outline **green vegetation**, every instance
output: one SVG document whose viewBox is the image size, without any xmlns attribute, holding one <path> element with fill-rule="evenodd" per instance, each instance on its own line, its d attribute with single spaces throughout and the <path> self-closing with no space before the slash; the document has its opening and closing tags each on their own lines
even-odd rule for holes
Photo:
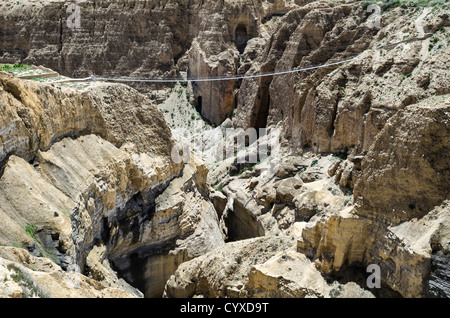
<svg viewBox="0 0 450 318">
<path fill-rule="evenodd" d="M 31 68 L 31 66 L 20 64 L 0 64 L 0 70 L 3 71 L 13 71 L 27 69 Z"/>
<path fill-rule="evenodd" d="M 254 170 L 254 166 L 250 167 L 245 167 L 241 169 L 237 175 L 239 176 L 240 175 L 247 171 L 252 171 Z"/>
<path fill-rule="evenodd" d="M 428 48 L 430 52 L 434 47 L 439 41 L 439 38 L 438 37 L 434 37 L 430 39 L 430 43 Z M 441 43 L 438 47 L 438 49 L 442 48 L 442 44 Z"/>
<path fill-rule="evenodd" d="M 346 152 L 342 151 L 337 153 L 336 153 L 332 155 L 333 157 L 337 159 L 341 162 L 347 159 L 347 155 L 348 156 Z"/>
<path fill-rule="evenodd" d="M 401 82 L 402 82 L 407 78 L 411 77 L 412 75 L 412 73 L 409 73 L 407 74 L 401 78 Z"/>
<path fill-rule="evenodd" d="M 11 279 L 12 278 L 14 282 L 19 283 L 24 280 L 24 276 L 21 270 L 16 265 L 12 264 L 8 264 L 7 267 L 8 270 L 10 271 L 14 271 L 15 273 L 11 275 Z"/>
<path fill-rule="evenodd" d="M 18 243 L 14 241 L 11 242 L 11 246 L 12 246 L 16 248 L 22 248 L 22 246 Z"/>
<path fill-rule="evenodd" d="M 219 183 L 214 186 L 213 187 L 216 191 L 221 192 L 222 192 L 224 185 L 223 183 Z"/>
<path fill-rule="evenodd" d="M 253 171 L 253 167 L 244 167 L 241 171 L 241 173 L 248 171 Z"/>
<path fill-rule="evenodd" d="M 46 82 L 47 80 L 46 78 L 40 77 L 34 77 L 30 80 L 41 82 Z M 63 86 L 68 86 L 66 83 L 66 85 L 60 84 Z"/>
<path fill-rule="evenodd" d="M 25 228 L 25 230 L 28 236 L 29 235 L 34 241 L 35 239 L 36 226 L 33 224 L 28 223 Z"/>
<path fill-rule="evenodd" d="M 49 250 L 45 248 L 40 240 L 36 235 L 37 229 L 36 225 L 29 223 L 28 222 L 25 228 L 25 231 L 27 234 L 29 236 L 34 240 L 42 254 L 43 257 L 46 257 L 50 259 L 55 263 L 59 265 L 60 263 L 59 259 L 55 256 L 55 251 Z"/>
<path fill-rule="evenodd" d="M 341 295 L 341 290 L 342 290 L 341 286 L 338 286 L 338 288 L 333 288 L 329 293 L 329 294 L 331 298 L 335 298 Z"/>
<path fill-rule="evenodd" d="M 343 188 L 342 190 L 344 194 L 344 195 L 349 196 L 349 195 L 353 195 L 353 190 L 350 188 Z"/>
</svg>

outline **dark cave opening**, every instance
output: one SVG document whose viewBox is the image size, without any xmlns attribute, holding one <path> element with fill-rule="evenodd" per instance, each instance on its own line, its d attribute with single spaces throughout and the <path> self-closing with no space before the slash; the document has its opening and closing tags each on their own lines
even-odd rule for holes
<svg viewBox="0 0 450 318">
<path fill-rule="evenodd" d="M 272 78 L 265 78 L 261 80 L 261 84 L 259 92 L 259 107 L 257 110 L 256 116 L 254 116 L 252 126 L 259 132 L 259 128 L 266 128 L 269 112 L 270 103 L 271 103 L 269 88 Z"/>
<path fill-rule="evenodd" d="M 380 288 L 369 288 L 367 285 L 367 280 L 369 275 L 366 270 L 366 266 L 360 263 L 353 263 L 355 264 L 345 266 L 338 271 L 323 275 L 328 283 L 331 284 L 335 281 L 339 282 L 341 284 L 346 284 L 350 282 L 353 282 L 363 289 L 370 291 L 376 298 L 402 298 L 401 294 L 391 288 L 382 280 Z"/>
<path fill-rule="evenodd" d="M 196 109 L 199 114 L 201 115 L 202 113 L 202 96 L 198 96 L 197 99 Z"/>
<path fill-rule="evenodd" d="M 231 242 L 257 237 L 264 236 L 264 227 L 254 214 L 247 210 L 243 203 L 236 200 L 233 205 L 233 209 L 228 211 L 228 213 L 224 219 L 226 227 L 228 230 L 228 236 L 226 242 Z"/>
<path fill-rule="evenodd" d="M 134 253 L 130 255 L 130 265 L 128 269 L 126 270 L 129 272 L 130 278 L 129 283 L 138 289 L 143 292 L 145 292 L 146 283 L 145 278 L 145 271 L 146 259 L 141 257 L 140 257 L 138 253 Z"/>
<path fill-rule="evenodd" d="M 248 37 L 247 31 L 247 27 L 243 25 L 240 25 L 236 28 L 235 33 L 235 39 L 234 41 L 237 48 L 240 54 L 243 54 L 247 45 Z"/>
</svg>

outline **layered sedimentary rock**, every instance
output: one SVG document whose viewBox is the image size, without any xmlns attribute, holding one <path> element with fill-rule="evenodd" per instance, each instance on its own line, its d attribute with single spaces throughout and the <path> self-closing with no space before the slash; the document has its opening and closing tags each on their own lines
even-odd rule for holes
<svg viewBox="0 0 450 318">
<path fill-rule="evenodd" d="M 0 252 L 0 271 L 3 281 L 0 287 L 0 294 L 2 297 L 17 298 L 29 298 L 33 297 L 46 298 L 123 298 L 142 297 L 142 293 L 116 277 L 107 285 L 101 283 L 97 280 L 86 276 L 74 271 L 68 272 L 62 270 L 58 265 L 46 258 L 42 258 L 31 255 L 25 250 L 12 247 L 1 247 Z M 115 273 L 111 271 L 110 275 L 114 277 Z"/>
<path fill-rule="evenodd" d="M 449 141 L 448 6 L 441 4 L 430 6 L 384 4 L 379 27 L 372 25 L 366 2 L 334 1 L 121 1 L 78 1 L 81 11 L 80 28 L 70 28 L 66 22 L 68 3 L 52 1 L 28 1 L 19 7 L 15 1 L 3 1 L 0 5 L 3 19 L 0 58 L 6 62 L 44 64 L 70 76 L 104 75 L 142 77 L 205 77 L 253 74 L 289 70 L 351 59 L 347 63 L 284 75 L 219 82 L 194 82 L 186 88 L 191 95 L 179 99 L 180 104 L 193 101 L 199 112 L 215 126 L 232 117 L 206 137 L 230 127 L 247 128 L 280 127 L 282 151 L 270 150 L 276 162 L 257 157 L 258 162 L 240 163 L 235 156 L 217 164 L 209 175 L 207 165 L 193 157 L 188 164 L 175 164 L 170 158 L 174 143 L 161 111 L 148 98 L 125 86 L 94 83 L 82 91 L 19 80 L 0 72 L 0 214 L 4 224 L 0 229 L 0 243 L 9 246 L 0 250 L 0 270 L 5 276 L 0 292 L 10 297 L 31 296 L 142 296 L 131 284 L 147 296 L 267 297 L 415 297 L 449 297 Z M 370 289 L 365 281 L 370 264 L 380 267 L 381 288 Z M 54 289 L 70 289 L 73 278 L 83 289 L 50 293 Z M 155 94 L 162 101 L 167 93 L 163 88 Z M 139 90 L 151 93 L 154 87 L 141 85 Z"/>
<path fill-rule="evenodd" d="M 351 202 L 351 195 L 347 193 L 334 182 L 334 178 L 327 175 L 322 171 L 340 161 L 331 155 L 320 159 L 290 156 L 282 157 L 274 170 L 269 173 L 270 156 L 268 162 L 258 163 L 249 169 L 243 168 L 237 175 L 222 179 L 220 185 L 224 198 L 217 199 L 217 206 L 220 207 L 221 218 L 225 226 L 228 239 L 232 241 L 242 239 L 280 233 L 290 233 L 292 227 L 295 223 L 308 221 L 316 214 L 338 212 Z M 215 193 L 213 197 L 219 197 Z"/>
<path fill-rule="evenodd" d="M 124 221 L 119 221 L 111 231 L 119 231 L 117 237 L 112 239 L 112 247 L 109 257 L 122 274 L 131 281 L 135 281 L 140 285 L 144 284 L 142 289 L 147 297 L 161 297 L 166 282 L 181 263 L 201 255 L 225 243 L 219 227 L 219 221 L 213 205 L 208 198 L 209 189 L 205 186 L 207 170 L 204 165 L 193 161 L 183 168 L 183 173 L 179 178 L 175 178 L 161 194 L 156 197 L 153 208 L 147 212 L 151 215 L 139 214 L 132 217 L 128 216 L 134 210 L 140 211 L 141 201 L 131 200 L 121 211 L 127 215 Z"/>
<path fill-rule="evenodd" d="M 269 235 L 299 235 L 297 251 L 313 261 L 315 269 L 330 279 L 358 282 L 362 286 L 366 286 L 367 268 L 375 264 L 380 270 L 380 288 L 370 291 L 381 297 L 446 297 L 448 293 L 448 279 L 444 278 L 448 270 L 448 240 L 447 221 L 450 211 L 447 198 L 449 193 L 448 182 L 448 102 L 445 96 L 426 99 L 397 112 L 377 135 L 365 156 L 349 156 L 344 160 L 339 154 L 325 157 L 282 157 L 276 170 L 271 174 L 264 173 L 264 163 L 258 163 L 250 168 L 242 167 L 238 174 L 221 180 L 219 188 L 223 195 L 213 194 L 220 210 L 229 241 Z M 248 276 L 242 277 L 241 286 L 249 287 L 248 293 L 256 297 L 290 297 L 290 295 L 324 297 L 324 292 L 310 293 L 298 287 L 294 289 L 280 263 L 272 268 L 276 273 L 283 272 L 281 276 L 260 273 L 259 265 L 251 269 Z M 168 296 L 180 297 L 179 290 L 183 288 L 185 279 L 196 284 L 198 279 L 203 282 L 196 286 L 196 294 L 221 290 L 210 278 L 203 278 L 204 272 L 193 272 L 204 266 L 199 261 L 184 264 L 186 274 L 177 271 L 165 287 L 177 291 L 167 292 Z M 297 265 L 304 264 L 304 260 L 296 259 Z M 407 203 L 413 198 L 414 206 Z M 216 260 L 211 260 L 208 264 L 216 264 Z M 217 259 L 218 266 L 224 262 Z M 248 289 L 239 287 L 242 292 Z M 351 205 L 354 198 L 356 205 Z"/>
<path fill-rule="evenodd" d="M 292 247 L 293 237 L 283 237 L 267 236 L 263 238 L 251 239 L 230 243 L 191 261 L 184 263 L 170 279 L 167 283 L 164 296 L 169 297 L 191 297 L 195 296 L 214 297 L 289 298 L 320 297 L 374 297 L 371 293 L 362 289 L 354 283 L 342 284 L 336 283 L 328 284 L 314 265 L 302 254 L 297 253 Z"/>
<path fill-rule="evenodd" d="M 367 7 L 358 2 L 351 3 L 324 1 L 197 1 L 169 1 L 162 3 L 147 1 L 104 2 L 100 5 L 89 1 L 78 1 L 79 11 L 69 9 L 70 4 L 56 1 L 17 3 L 11 0 L 1 4 L 4 17 L 1 58 L 6 61 L 45 65 L 65 75 L 76 76 L 101 75 L 141 77 L 180 77 L 179 71 L 187 72 L 190 77 L 230 76 L 288 70 L 342 60 L 358 56 L 359 60 L 339 68 L 333 67 L 307 72 L 239 81 L 209 82 L 194 82 L 193 91 L 202 114 L 212 123 L 219 124 L 237 108 L 235 124 L 241 127 L 261 127 L 283 121 L 285 138 L 298 147 L 310 146 L 319 151 L 331 151 L 354 148 L 361 152 L 370 146 L 370 141 L 394 112 L 431 95 L 447 93 L 448 75 L 444 72 L 447 59 L 444 28 L 450 25 L 442 6 L 432 14 L 431 10 L 421 11 L 416 5 L 397 7 L 383 14 L 379 28 L 372 25 Z M 350 133 L 345 129 L 351 122 L 359 122 L 358 128 Z M 143 84 L 139 88 L 148 92 L 150 87 Z M 393 87 L 385 96 L 383 88 Z M 79 26 L 74 18 L 79 13 Z M 24 27 L 30 31 L 20 32 Z"/>
<path fill-rule="evenodd" d="M 233 120 L 236 127 L 263 127 L 283 121 L 283 137 L 298 151 L 306 147 L 319 152 L 349 151 L 358 156 L 369 148 L 376 134 L 380 132 L 387 120 L 400 109 L 431 96 L 449 94 L 448 74 L 445 70 L 448 62 L 448 46 L 444 43 L 449 24 L 448 13 L 443 7 L 432 9 L 419 10 L 415 7 L 396 8 L 382 14 L 380 28 L 372 28 L 367 19 L 368 15 L 361 3 L 332 5 L 324 1 L 316 1 L 288 13 L 277 20 L 269 39 L 265 41 L 264 51 L 255 58 L 248 73 L 259 73 L 288 70 L 337 62 L 357 57 L 357 60 L 340 65 L 273 77 L 243 79 L 237 97 L 236 116 Z"/>
<path fill-rule="evenodd" d="M 303 233 L 298 245 L 300 251 L 315 259 L 324 272 L 336 274 L 348 267 L 366 267 L 370 264 L 377 264 L 381 269 L 383 283 L 393 290 L 405 297 L 434 296 L 447 294 L 445 284 L 439 283 L 441 272 L 445 272 L 449 266 L 442 264 L 448 243 L 445 237 L 447 220 L 450 212 L 447 201 L 449 192 L 448 183 L 448 127 L 449 105 L 433 98 L 416 105 L 407 107 L 392 117 L 378 135 L 361 164 L 361 173 L 356 184 L 354 193 L 356 202 L 355 209 L 308 224 Z"/>
<path fill-rule="evenodd" d="M 33 81 L 23 81 L 3 72 L 0 74 L 1 86 L 0 95 L 2 108 L 1 119 L 2 143 L 0 149 L 0 162 L 4 161 L 7 157 L 14 154 L 28 160 L 32 160 L 38 150 L 47 150 L 54 142 L 66 137 L 76 137 L 88 134 L 96 134 L 109 141 L 119 147 L 128 142 L 133 143 L 138 152 L 147 153 L 156 158 L 169 158 L 173 145 L 170 138 L 171 133 L 161 113 L 153 102 L 129 87 L 123 85 L 95 84 L 85 90 L 77 91 L 70 89 L 63 89 L 59 86 L 49 85 L 42 85 Z M 164 169 L 173 170 L 181 169 L 170 160 Z"/>
<path fill-rule="evenodd" d="M 188 1 L 172 1 L 161 3 L 153 1 L 124 1 L 119 3 L 114 1 L 104 1 L 100 3 L 89 1 L 61 2 L 62 1 L 29 1 L 19 4 L 12 1 L 4 1 L 1 5 L 3 17 L 6 23 L 2 26 L 5 35 L 2 39 L 2 59 L 21 60 L 26 63 L 39 65 L 43 64 L 65 75 L 82 76 L 94 74 L 127 76 L 133 74 L 144 76 L 170 74 L 177 61 L 187 49 L 192 39 L 188 32 L 191 18 L 189 11 L 195 9 L 188 6 Z M 25 33 L 20 32 L 21 28 L 28 23 L 36 27 Z"/>
<path fill-rule="evenodd" d="M 179 70 L 187 72 L 191 77 L 205 77 L 229 75 L 235 75 L 240 54 L 245 48 L 247 41 L 258 34 L 261 21 L 277 12 L 285 12 L 307 1 L 266 1 L 260 2 L 248 1 L 169 1 L 159 2 L 146 0 L 142 1 L 104 1 L 100 4 L 89 1 L 78 1 L 71 3 L 56 1 L 37 2 L 33 1 L 18 4 L 13 1 L 5 1 L 0 6 L 3 17 L 7 23 L 1 25 L 4 36 L 0 40 L 1 60 L 39 65 L 43 64 L 65 75 L 83 77 L 93 74 L 115 76 L 148 77 L 180 77 Z M 202 114 L 212 123 L 219 124 L 232 113 L 234 105 L 234 80 L 222 83 L 199 83 L 194 86 L 195 97 L 202 107 Z M 147 84 L 136 86 L 145 91 L 150 91 Z M 20 32 L 24 27 L 31 32 Z"/>
<path fill-rule="evenodd" d="M 356 216 L 355 211 L 349 210 L 336 215 L 316 219 L 305 227 L 298 243 L 298 250 L 314 260 L 318 268 L 323 272 L 336 277 L 343 275 L 349 270 L 363 273 L 370 264 L 379 265 L 382 285 L 381 296 L 387 297 L 400 295 L 404 297 L 448 297 L 447 283 L 441 278 L 448 269 L 447 256 L 448 245 L 447 228 L 449 213 L 448 204 L 446 200 L 442 205 L 438 206 L 421 219 L 414 219 L 394 227 L 388 227 L 381 223 Z"/>
<path fill-rule="evenodd" d="M 99 284 L 96 289 L 111 288 L 125 289 L 123 296 L 135 289 L 117 278 L 118 274 L 149 297 L 160 297 L 167 279 L 181 263 L 223 244 L 217 215 L 208 197 L 209 193 L 206 177 L 208 170 L 203 163 L 194 157 L 188 164 L 175 164 L 171 158 L 171 135 L 161 112 L 146 98 L 127 86 L 99 84 L 82 91 L 23 81 L 2 74 L 2 99 L 7 110 L 2 117 L 3 122 L 11 122 L 10 118 L 16 118 L 11 129 L 5 129 L 1 139 L 4 153 L 0 183 L 0 210 L 4 224 L 0 231 L 1 244 L 23 247 L 36 256 L 48 258 L 60 266 L 63 280 L 71 278 L 63 270 L 92 278 Z M 73 297 L 93 296 L 88 286 Z M 20 137 L 28 142 L 14 144 Z M 138 290 L 129 295 L 142 295 Z M 54 298 L 64 295 L 50 293 Z M 40 282 L 30 279 L 39 287 Z M 5 147 L 12 144 L 16 147 Z"/>
<path fill-rule="evenodd" d="M 450 190 L 450 172 L 448 168 L 450 164 L 449 154 L 450 144 L 450 100 L 444 101 L 439 98 L 430 98 L 416 105 L 407 107 L 392 117 L 387 123 L 384 129 L 378 134 L 361 163 L 361 176 L 356 184 L 354 193 L 358 204 L 358 214 L 368 216 L 394 224 L 422 217 L 448 197 Z"/>
</svg>

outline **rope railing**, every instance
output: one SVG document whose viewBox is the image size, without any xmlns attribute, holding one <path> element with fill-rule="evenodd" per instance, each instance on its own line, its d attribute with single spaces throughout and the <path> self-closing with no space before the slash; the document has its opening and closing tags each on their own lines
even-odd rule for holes
<svg viewBox="0 0 450 318">
<path fill-rule="evenodd" d="M 105 77 L 97 76 L 93 75 L 89 77 L 78 79 L 67 79 L 59 81 L 55 81 L 54 83 L 76 82 L 95 81 L 122 82 L 134 82 L 157 83 L 167 83 L 190 82 L 207 82 L 222 81 L 246 79 L 255 78 L 267 77 L 272 76 L 277 76 L 306 71 L 338 65 L 351 62 L 357 60 L 359 57 L 353 57 L 353 58 L 330 63 L 306 67 L 299 68 L 295 68 L 291 70 L 280 71 L 263 73 L 259 74 L 251 74 L 228 76 L 223 76 L 203 78 L 151 78 L 144 79 L 134 78 L 125 78 Z"/>
</svg>

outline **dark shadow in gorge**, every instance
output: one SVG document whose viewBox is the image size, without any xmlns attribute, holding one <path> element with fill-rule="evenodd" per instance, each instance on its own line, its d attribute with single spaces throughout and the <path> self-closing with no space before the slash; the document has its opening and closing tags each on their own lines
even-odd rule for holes
<svg viewBox="0 0 450 318">
<path fill-rule="evenodd" d="M 167 255 L 175 247 L 176 241 L 192 234 L 178 235 L 176 232 L 168 237 L 161 238 L 157 236 L 153 239 L 148 237 L 149 230 L 153 227 L 152 223 L 160 221 L 155 220 L 156 206 L 156 198 L 161 195 L 176 175 L 169 179 L 155 187 L 143 191 L 136 194 L 127 201 L 125 205 L 108 218 L 105 216 L 101 219 L 92 221 L 97 224 L 94 228 L 100 228 L 94 235 L 93 244 L 87 244 L 80 252 L 78 265 L 83 269 L 83 274 L 89 274 L 89 268 L 85 266 L 87 256 L 92 249 L 94 245 L 106 245 L 106 252 L 104 258 L 108 259 L 112 269 L 117 272 L 118 277 L 123 279 L 132 286 L 144 293 L 145 297 L 161 297 L 164 289 L 165 283 L 176 267 L 169 265 L 162 276 L 153 275 L 151 271 L 155 258 L 165 269 L 166 262 L 171 262 L 160 255 Z M 100 200 L 99 208 L 104 209 Z"/>
<path fill-rule="evenodd" d="M 244 25 L 238 25 L 238 26 L 235 31 L 235 40 L 234 40 L 236 47 L 241 55 L 242 54 L 243 54 L 247 45 L 248 38 L 247 31 L 247 27 Z"/>
<path fill-rule="evenodd" d="M 261 223 L 257 219 L 257 217 L 246 208 L 245 203 L 241 203 L 239 200 L 235 200 L 233 206 L 233 210 L 227 211 L 224 217 L 226 227 L 228 230 L 228 237 L 226 242 L 230 242 L 252 238 L 257 237 L 264 236 L 265 233 L 264 228 Z"/>
<path fill-rule="evenodd" d="M 338 271 L 328 274 L 323 275 L 329 285 L 334 281 L 344 284 L 351 282 L 358 284 L 360 288 L 370 291 L 376 298 L 402 298 L 402 296 L 397 292 L 393 290 L 382 281 L 381 282 L 381 288 L 369 288 L 367 285 L 367 280 L 371 273 L 366 272 L 366 268 L 360 263 L 355 263 L 350 266 L 345 266 Z M 335 292 L 339 293 L 339 289 Z"/>
</svg>

